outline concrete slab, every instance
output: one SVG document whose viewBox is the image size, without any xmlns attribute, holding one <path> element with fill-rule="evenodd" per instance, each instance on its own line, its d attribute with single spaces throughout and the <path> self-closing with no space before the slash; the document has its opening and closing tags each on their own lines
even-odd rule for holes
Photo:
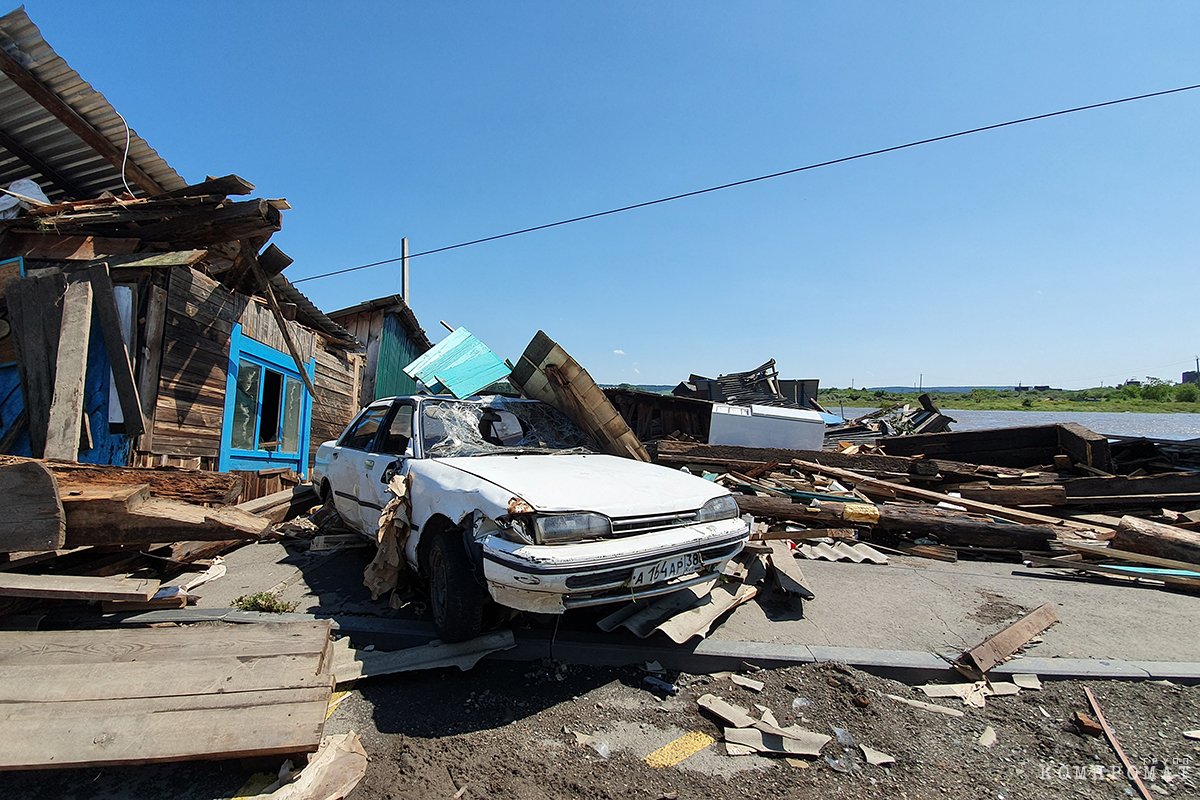
<svg viewBox="0 0 1200 800">
<path fill-rule="evenodd" d="M 951 656 L 973 645 L 1044 602 L 1052 603 L 1060 620 L 1029 653 L 1044 658 L 1080 658 L 1143 661 L 1200 662 L 1200 638 L 1193 636 L 1196 617 L 1200 612 L 1200 597 L 1145 588 L 1043 579 L 1012 574 L 1020 565 L 977 562 L 950 563 L 896 556 L 888 566 L 807 561 L 802 564 L 808 587 L 816 594 L 816 600 L 804 603 L 802 620 L 778 598 L 742 606 L 711 634 L 710 639 L 783 643 L 890 650 L 910 650 Z"/>
</svg>

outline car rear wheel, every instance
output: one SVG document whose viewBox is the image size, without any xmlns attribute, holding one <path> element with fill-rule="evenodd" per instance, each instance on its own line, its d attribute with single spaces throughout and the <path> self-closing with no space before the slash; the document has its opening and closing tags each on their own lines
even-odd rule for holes
<svg viewBox="0 0 1200 800">
<path fill-rule="evenodd" d="M 479 636 L 483 628 L 484 612 L 487 602 L 486 590 L 480 584 L 457 533 L 449 530 L 435 539 L 430 549 L 428 559 L 429 572 L 428 579 L 431 605 L 435 626 L 442 641 L 455 642 L 467 640 Z"/>
</svg>

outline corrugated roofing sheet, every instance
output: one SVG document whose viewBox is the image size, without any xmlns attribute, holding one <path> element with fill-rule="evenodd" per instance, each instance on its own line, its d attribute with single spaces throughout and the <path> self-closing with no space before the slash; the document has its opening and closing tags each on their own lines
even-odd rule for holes
<svg viewBox="0 0 1200 800">
<path fill-rule="evenodd" d="M 94 197 L 105 191 L 124 192 L 120 169 L 100 155 L 9 78 L 0 73 L 0 131 L 79 189 L 82 197 Z M 125 146 L 125 125 L 111 104 L 64 61 L 50 46 L 21 7 L 0 18 L 0 48 L 20 63 L 122 152 Z M 128 158 L 168 191 L 181 188 L 188 183 L 138 135 L 132 131 Z M 64 200 L 65 192 L 21 160 L 6 147 L 0 146 L 0 186 L 20 178 L 37 178 L 51 200 Z M 137 195 L 144 194 L 130 181 Z"/>
</svg>

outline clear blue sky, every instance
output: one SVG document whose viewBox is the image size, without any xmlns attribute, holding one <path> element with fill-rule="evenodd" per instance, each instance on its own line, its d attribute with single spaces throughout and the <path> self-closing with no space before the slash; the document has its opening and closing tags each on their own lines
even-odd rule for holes
<svg viewBox="0 0 1200 800">
<path fill-rule="evenodd" d="M 406 234 L 415 251 L 964 128 L 1091 102 L 1200 82 L 1200 3 L 837 3 L 490 3 L 28 2 L 26 9 L 51 43 L 188 180 L 235 172 L 294 205 L 274 241 L 295 258 L 291 278 L 394 256 Z M 1080 387 L 1151 374 L 1177 380 L 1199 348 L 1200 96 L 1200 91 L 1008 129 L 413 261 L 413 307 L 434 340 L 444 335 L 439 318 L 467 327 L 512 360 L 539 327 L 558 340 L 602 382 L 675 383 L 691 372 L 713 374 L 750 368 L 773 356 L 785 377 L 819 377 L 823 385 L 960 384 L 1050 383 Z M 300 286 L 327 311 L 399 290 L 399 268 L 388 266 Z"/>
</svg>

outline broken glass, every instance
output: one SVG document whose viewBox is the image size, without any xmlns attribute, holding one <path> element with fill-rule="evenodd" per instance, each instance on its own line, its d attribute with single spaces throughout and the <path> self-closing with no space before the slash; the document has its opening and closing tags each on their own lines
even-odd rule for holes
<svg viewBox="0 0 1200 800">
<path fill-rule="evenodd" d="M 422 407 L 422 430 L 425 453 L 427 457 L 447 457 L 523 453 L 595 452 L 596 447 L 592 439 L 564 414 L 544 403 L 497 397 L 483 402 L 455 401 L 426 401 Z"/>
</svg>

